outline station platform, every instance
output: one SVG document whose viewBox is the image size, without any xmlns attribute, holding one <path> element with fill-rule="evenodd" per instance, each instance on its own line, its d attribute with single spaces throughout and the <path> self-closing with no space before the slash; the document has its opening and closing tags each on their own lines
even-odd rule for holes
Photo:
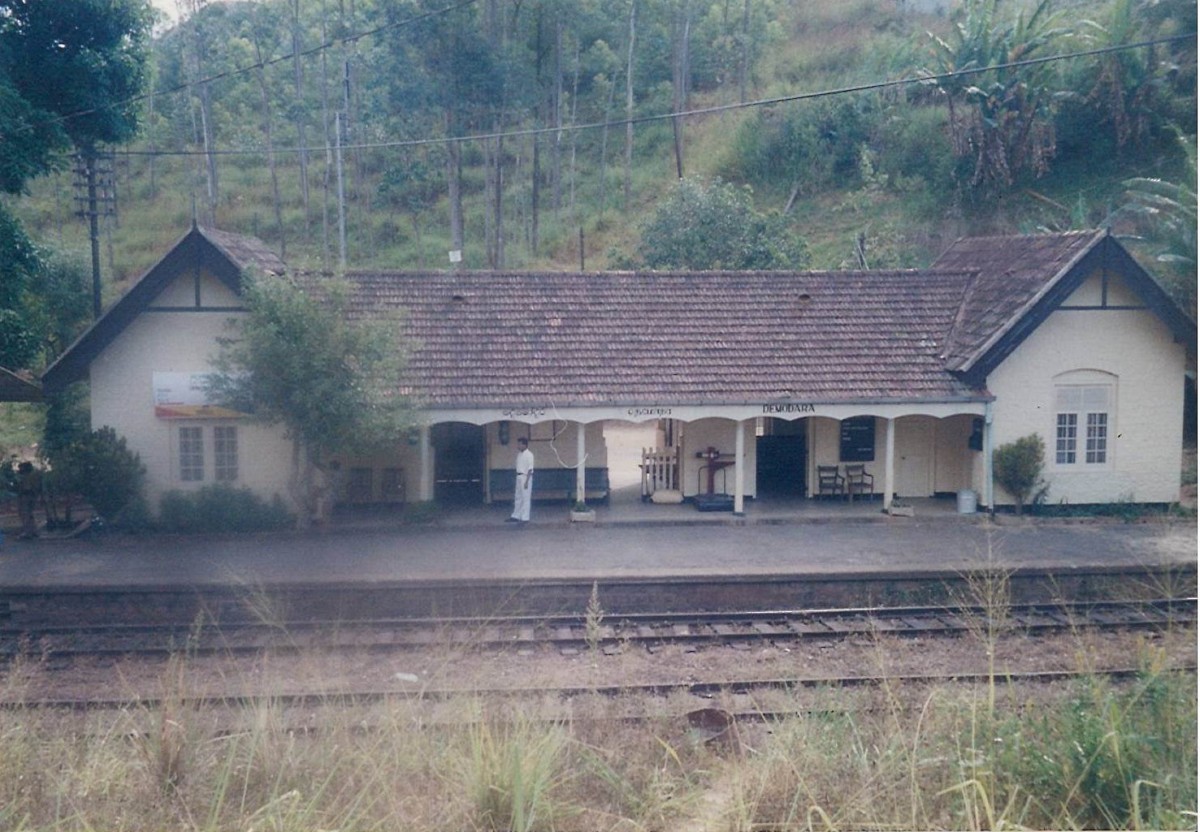
<svg viewBox="0 0 1200 832">
<path fill-rule="evenodd" d="M 777 513 L 755 505 L 744 518 L 698 512 L 686 506 L 642 522 L 631 516 L 588 523 L 568 523 L 566 506 L 535 506 L 533 523 L 506 523 L 507 507 L 497 506 L 449 514 L 422 525 L 388 525 L 379 519 L 337 524 L 323 531 L 229 536 L 103 535 L 87 538 L 19 540 L 8 534 L 0 551 L 0 590 L 321 585 L 344 587 L 430 583 L 642 580 L 674 579 L 700 581 L 741 576 L 759 581 L 767 577 L 906 576 L 959 574 L 982 569 L 1116 569 L 1132 567 L 1178 567 L 1194 572 L 1197 558 L 1196 521 L 1164 520 L 1137 523 L 1097 520 L 1077 522 L 957 514 L 949 505 L 916 506 L 914 517 L 888 517 L 878 505 L 807 507 L 806 512 Z"/>
</svg>

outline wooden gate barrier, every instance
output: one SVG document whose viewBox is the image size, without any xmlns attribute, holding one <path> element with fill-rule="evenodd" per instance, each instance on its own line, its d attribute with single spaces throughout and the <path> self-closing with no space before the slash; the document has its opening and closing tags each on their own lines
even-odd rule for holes
<svg viewBox="0 0 1200 832">
<path fill-rule="evenodd" d="M 642 480 L 642 498 L 648 498 L 657 490 L 681 490 L 679 458 L 679 447 L 666 448 L 668 449 L 643 448 L 641 468 Z"/>
</svg>

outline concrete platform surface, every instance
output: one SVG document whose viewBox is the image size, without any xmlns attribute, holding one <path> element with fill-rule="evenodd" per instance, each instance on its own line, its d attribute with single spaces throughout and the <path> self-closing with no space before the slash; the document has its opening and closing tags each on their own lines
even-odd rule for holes
<svg viewBox="0 0 1200 832">
<path fill-rule="evenodd" d="M 104 536 L 94 539 L 17 541 L 9 536 L 0 552 L 0 589 L 207 586 L 225 584 L 271 586 L 314 583 L 375 585 L 416 582 L 588 580 L 679 577 L 700 580 L 716 576 L 813 575 L 966 572 L 993 564 L 1004 569 L 1182 565 L 1194 568 L 1198 552 L 1195 523 L 1166 522 L 1126 524 L 1108 522 L 1064 523 L 1018 521 L 954 523 L 916 518 L 887 518 L 873 522 L 654 526 L 554 525 L 523 527 L 498 520 L 488 526 L 349 530 L 230 537 Z"/>
</svg>

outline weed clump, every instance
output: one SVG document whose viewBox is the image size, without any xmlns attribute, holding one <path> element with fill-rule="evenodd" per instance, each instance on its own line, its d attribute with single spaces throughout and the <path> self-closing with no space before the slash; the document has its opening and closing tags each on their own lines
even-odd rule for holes
<svg viewBox="0 0 1200 832">
<path fill-rule="evenodd" d="M 288 528 L 294 525 L 294 518 L 278 496 L 268 502 L 247 488 L 238 489 L 224 484 L 207 485 L 194 492 L 170 491 L 163 495 L 160 504 L 158 524 L 163 531 L 181 533 L 215 533 L 267 531 Z"/>
</svg>

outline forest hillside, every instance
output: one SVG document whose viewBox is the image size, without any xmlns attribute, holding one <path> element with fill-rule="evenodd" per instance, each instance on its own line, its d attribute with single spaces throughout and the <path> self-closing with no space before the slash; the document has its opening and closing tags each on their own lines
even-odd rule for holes
<svg viewBox="0 0 1200 832">
<path fill-rule="evenodd" d="M 989 0 L 458 0 L 248 0 L 241 2 L 187 0 L 183 22 L 156 29 L 139 136 L 100 157 L 104 291 L 109 302 L 194 220 L 261 237 L 297 266 L 444 269 L 460 254 L 463 269 L 592 269 L 668 266 L 665 241 L 744 235 L 771 240 L 753 255 L 691 254 L 688 265 L 803 265 L 820 268 L 926 265 L 955 236 L 1114 226 L 1182 300 L 1195 306 L 1196 3 L 1183 0 Z M 81 176 L 68 163 L 8 204 L 36 243 L 87 257 L 87 228 L 80 218 Z"/>
</svg>

